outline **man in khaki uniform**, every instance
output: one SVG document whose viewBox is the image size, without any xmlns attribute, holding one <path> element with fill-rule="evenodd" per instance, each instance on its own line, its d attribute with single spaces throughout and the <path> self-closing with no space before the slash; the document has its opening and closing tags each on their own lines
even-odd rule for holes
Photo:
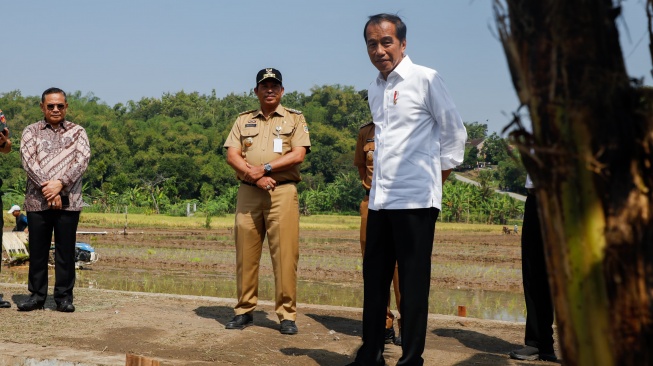
<svg viewBox="0 0 653 366">
<path fill-rule="evenodd" d="M 280 101 L 284 91 L 281 72 L 272 68 L 267 68 L 257 72 L 255 92 L 260 102 L 260 109 L 240 113 L 224 145 L 227 150 L 227 163 L 234 169 L 241 184 L 238 191 L 235 224 L 235 233 L 237 264 L 237 290 L 238 302 L 235 308 L 235 317 L 225 325 L 226 329 L 242 329 L 254 323 L 252 313 L 258 302 L 258 273 L 263 241 L 267 234 L 275 279 L 275 309 L 280 322 L 280 333 L 285 334 L 296 334 L 298 330 L 296 324 L 296 308 L 297 266 L 299 255 L 299 209 L 296 185 L 300 180 L 299 164 L 303 162 L 306 153 L 310 152 L 310 142 L 307 124 L 301 112 L 281 106 Z"/>
<path fill-rule="evenodd" d="M 370 121 L 360 127 L 355 151 L 354 164 L 358 169 L 359 175 L 366 194 L 360 205 L 361 224 L 360 227 L 360 237 L 361 251 L 364 257 L 366 242 L 366 237 L 368 210 L 369 196 L 373 173 L 373 155 L 375 148 L 374 136 L 375 132 L 374 122 Z M 386 344 L 393 343 L 397 345 L 401 345 L 401 318 L 398 319 L 399 331 L 399 336 L 395 338 L 395 333 L 393 325 L 394 320 L 394 316 L 390 309 L 390 296 L 389 298 L 386 315 L 386 323 L 385 340 Z M 397 267 L 395 267 L 393 282 L 396 303 L 398 312 L 400 313 L 400 301 L 401 297 L 399 287 L 399 283 Z"/>
</svg>

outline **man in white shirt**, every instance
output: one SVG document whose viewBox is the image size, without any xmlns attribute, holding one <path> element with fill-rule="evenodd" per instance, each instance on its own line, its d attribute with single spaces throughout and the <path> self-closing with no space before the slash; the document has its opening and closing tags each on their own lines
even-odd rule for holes
<svg viewBox="0 0 653 366">
<path fill-rule="evenodd" d="M 454 167 L 462 163 L 467 134 L 464 125 L 446 88 L 437 71 L 414 64 L 404 53 L 406 46 L 406 26 L 398 16 L 387 14 L 379 14 L 370 17 L 364 28 L 364 35 L 370 60 L 379 71 L 378 77 L 370 85 L 368 94 L 375 130 L 374 174 L 370 193 L 366 248 L 363 267 L 364 287 L 363 342 L 352 365 L 383 365 L 384 333 L 383 324 L 389 295 L 387 290 L 393 277 L 394 265 L 397 260 L 402 294 L 400 307 L 402 311 L 402 356 L 397 365 L 422 365 L 428 315 L 428 300 L 430 287 L 431 255 L 436 221 L 441 207 L 442 183 Z"/>
</svg>

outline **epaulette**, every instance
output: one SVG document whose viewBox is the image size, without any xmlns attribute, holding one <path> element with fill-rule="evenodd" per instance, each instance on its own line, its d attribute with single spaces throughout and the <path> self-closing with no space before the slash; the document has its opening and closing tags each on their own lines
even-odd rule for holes
<svg viewBox="0 0 653 366">
<path fill-rule="evenodd" d="M 253 109 L 251 110 L 250 110 L 239 113 L 239 115 L 242 115 L 252 113 L 256 111 L 257 111 L 257 109 Z"/>
<path fill-rule="evenodd" d="M 287 111 L 293 113 L 298 114 L 302 114 L 302 112 L 298 110 L 293 109 L 284 107 Z"/>
<path fill-rule="evenodd" d="M 358 128 L 361 129 L 371 124 L 373 124 L 373 121 L 368 121 L 370 122 L 365 123 Z"/>
</svg>

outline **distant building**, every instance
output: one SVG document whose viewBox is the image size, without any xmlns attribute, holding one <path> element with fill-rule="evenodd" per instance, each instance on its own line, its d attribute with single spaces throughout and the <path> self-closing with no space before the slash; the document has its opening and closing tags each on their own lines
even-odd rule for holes
<svg viewBox="0 0 653 366">
<path fill-rule="evenodd" d="M 475 138 L 477 139 L 468 140 L 465 144 L 472 147 L 476 147 L 478 150 L 480 152 L 483 146 L 485 139 L 486 138 Z"/>
</svg>

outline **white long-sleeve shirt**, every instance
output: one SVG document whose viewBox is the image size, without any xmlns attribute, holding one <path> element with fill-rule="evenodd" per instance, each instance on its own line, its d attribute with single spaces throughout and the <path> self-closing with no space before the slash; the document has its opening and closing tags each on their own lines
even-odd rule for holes
<svg viewBox="0 0 653 366">
<path fill-rule="evenodd" d="M 438 72 L 432 69 L 414 64 L 407 55 L 388 76 L 387 81 L 380 74 L 370 86 L 368 92 L 369 104 L 375 126 L 374 172 L 369 204 L 369 209 L 375 210 L 386 209 L 410 209 L 435 207 L 441 210 L 442 190 L 442 182 L 441 171 L 451 169 L 462 163 L 464 156 L 464 147 L 467 136 L 466 130 L 453 102 Z"/>
</svg>

